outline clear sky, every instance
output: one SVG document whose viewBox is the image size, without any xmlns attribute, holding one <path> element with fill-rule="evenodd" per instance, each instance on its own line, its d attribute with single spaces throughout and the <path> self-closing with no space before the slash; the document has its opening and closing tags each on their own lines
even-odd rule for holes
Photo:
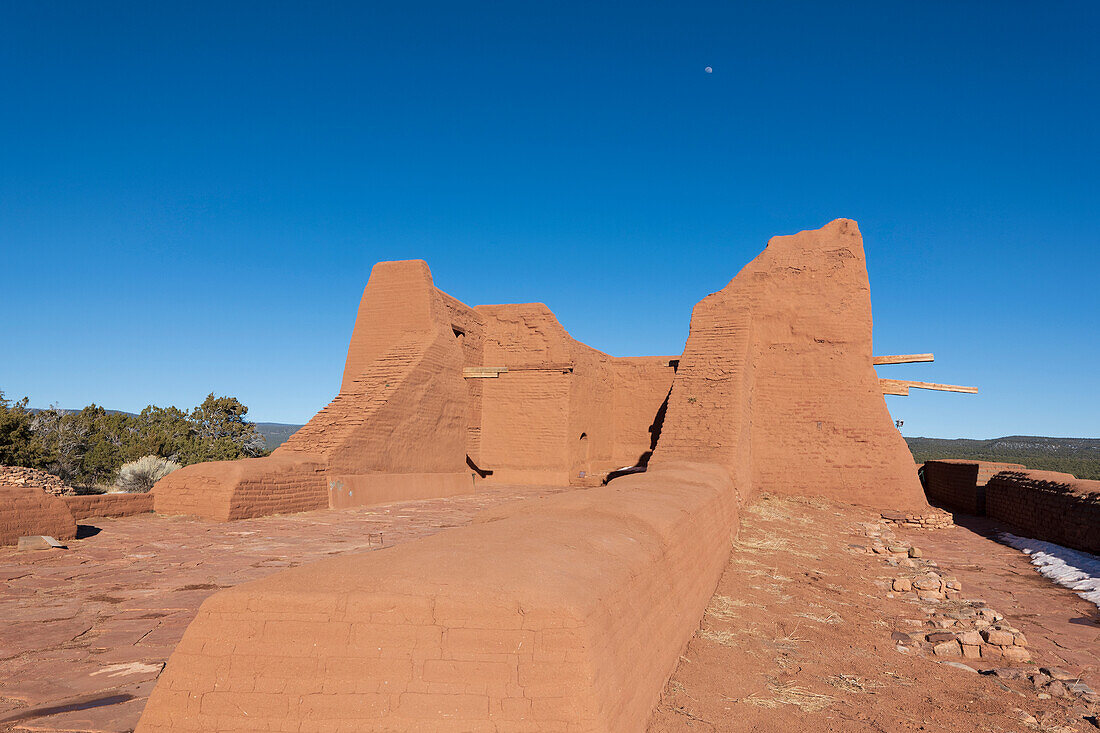
<svg viewBox="0 0 1100 733">
<path fill-rule="evenodd" d="M 858 220 L 868 253 L 878 353 L 936 352 L 936 364 L 879 368 L 883 376 L 978 385 L 979 396 L 916 392 L 888 400 L 906 435 L 985 437 L 1018 434 L 1100 437 L 1100 293 L 1100 42 L 1100 4 L 1093 2 L 495 3 L 5 2 L 0 8 L 0 260 L 4 304 L 0 326 L 0 390 L 38 406 L 80 407 L 90 402 L 135 412 L 147 404 L 193 406 L 209 392 L 239 396 L 257 421 L 304 422 L 336 393 L 359 298 L 374 261 L 426 258 L 439 287 L 469 304 L 544 301 L 574 337 L 616 356 L 681 352 L 693 303 L 725 285 L 773 236 L 821 226 L 839 216 Z"/>
</svg>

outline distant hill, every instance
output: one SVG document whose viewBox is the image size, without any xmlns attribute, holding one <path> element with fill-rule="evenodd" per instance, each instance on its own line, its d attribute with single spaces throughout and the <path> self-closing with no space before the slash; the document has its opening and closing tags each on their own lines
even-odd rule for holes
<svg viewBox="0 0 1100 733">
<path fill-rule="evenodd" d="M 1015 463 L 1019 463 L 1033 469 L 1058 471 L 1073 474 L 1079 478 L 1100 480 L 1100 438 L 1061 438 L 1030 436 L 1009 436 L 984 440 L 962 439 L 946 439 L 919 437 L 905 438 L 916 461 L 920 462 L 940 458 L 960 458 Z"/>
<path fill-rule="evenodd" d="M 303 425 L 296 424 L 288 424 L 268 422 L 257 422 L 255 424 L 258 430 L 264 438 L 267 449 L 272 450 L 283 443 Z"/>
</svg>

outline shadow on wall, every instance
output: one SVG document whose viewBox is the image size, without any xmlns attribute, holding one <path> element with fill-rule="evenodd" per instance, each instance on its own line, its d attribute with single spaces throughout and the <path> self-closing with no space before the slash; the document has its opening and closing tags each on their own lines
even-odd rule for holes
<svg viewBox="0 0 1100 733">
<path fill-rule="evenodd" d="M 645 472 L 649 462 L 658 443 L 667 411 L 672 389 L 670 388 L 656 414 L 652 423 L 648 429 L 651 437 L 649 450 L 643 452 L 633 466 L 621 468 L 611 472 L 605 477 L 603 484 L 607 485 L 611 481 L 622 476 Z"/>
<path fill-rule="evenodd" d="M 466 459 L 466 464 L 478 477 L 483 479 L 493 474 L 492 470 L 483 469 L 477 466 L 471 457 L 467 454 Z"/>
</svg>

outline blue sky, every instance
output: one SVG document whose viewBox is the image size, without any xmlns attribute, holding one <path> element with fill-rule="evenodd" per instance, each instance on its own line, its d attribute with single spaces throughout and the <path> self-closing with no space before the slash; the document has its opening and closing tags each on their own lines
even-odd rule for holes
<svg viewBox="0 0 1100 733">
<path fill-rule="evenodd" d="M 725 285 L 774 235 L 818 227 L 839 216 L 858 220 L 868 253 L 878 353 L 936 352 L 935 364 L 880 368 L 881 375 L 979 385 L 979 396 L 927 393 L 888 400 L 906 435 L 991 437 L 1013 433 L 1100 437 L 1097 273 L 1100 269 L 1100 52 L 1097 3 L 418 3 L 32 3 L 5 3 L 0 10 L 0 246 L 6 315 L 0 321 L 0 389 L 34 403 L 138 410 L 149 403 L 194 406 L 210 391 L 241 397 L 257 420 L 303 422 L 335 395 L 359 297 L 374 261 L 423 257 L 431 266 L 438 286 L 469 304 L 542 301 L 576 338 L 615 355 L 679 353 L 694 302 Z"/>
</svg>

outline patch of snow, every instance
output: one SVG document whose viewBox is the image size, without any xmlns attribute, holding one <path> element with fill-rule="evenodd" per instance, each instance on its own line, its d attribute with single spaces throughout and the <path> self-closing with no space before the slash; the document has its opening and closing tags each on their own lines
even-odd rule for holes
<svg viewBox="0 0 1100 733">
<path fill-rule="evenodd" d="M 999 536 L 1002 542 L 1027 554 L 1040 573 L 1058 584 L 1076 591 L 1079 595 L 1100 608 L 1100 557 L 1048 542 L 1014 535 L 1003 531 Z"/>
</svg>

